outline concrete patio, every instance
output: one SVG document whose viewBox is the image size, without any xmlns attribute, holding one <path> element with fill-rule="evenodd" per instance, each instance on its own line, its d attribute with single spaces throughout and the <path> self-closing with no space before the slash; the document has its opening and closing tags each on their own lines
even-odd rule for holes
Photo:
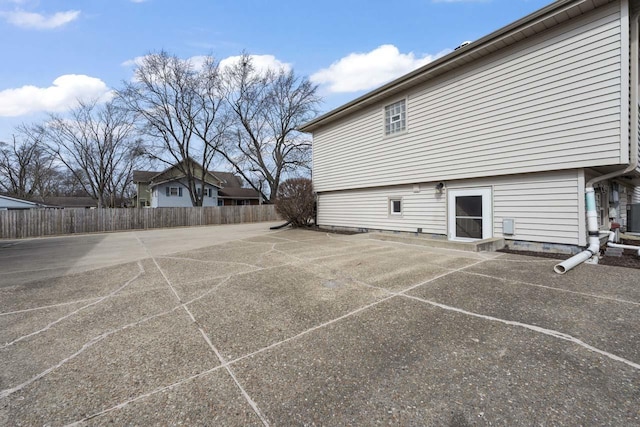
<svg viewBox="0 0 640 427">
<path fill-rule="evenodd" d="M 637 270 L 583 265 L 561 277 L 552 272 L 554 260 L 495 253 L 473 253 L 369 239 L 366 235 L 345 236 L 298 230 L 270 231 L 267 223 L 8 241 L 0 243 L 0 425 L 374 425 L 640 425 L 640 280 Z"/>
</svg>

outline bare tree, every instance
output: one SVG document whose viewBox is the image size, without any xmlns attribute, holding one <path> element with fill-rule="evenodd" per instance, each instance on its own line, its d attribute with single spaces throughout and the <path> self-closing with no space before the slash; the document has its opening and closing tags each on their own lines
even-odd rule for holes
<svg viewBox="0 0 640 427">
<path fill-rule="evenodd" d="M 198 181 L 205 182 L 207 172 L 221 143 L 228 121 L 225 115 L 225 107 L 220 90 L 220 77 L 218 63 L 211 57 L 205 57 L 202 63 L 195 63 L 161 51 L 145 56 L 137 67 L 133 81 L 126 82 L 119 95 L 128 109 L 140 116 L 144 122 L 144 132 L 152 142 L 159 143 L 153 152 L 155 158 L 168 165 L 175 166 L 185 177 L 187 187 L 193 206 L 202 206 L 204 192 L 198 192 Z"/>
<path fill-rule="evenodd" d="M 58 171 L 54 163 L 54 157 L 47 150 L 43 142 L 41 133 L 30 132 L 27 126 L 19 126 L 17 130 L 17 135 L 13 135 L 13 139 L 11 143 L 0 142 L 0 190 L 17 197 L 27 199 L 31 199 L 37 196 L 45 197 L 54 191 Z"/>
<path fill-rule="evenodd" d="M 70 172 L 86 193 L 98 200 L 98 207 L 115 206 L 117 200 L 121 200 L 131 183 L 132 171 L 141 160 L 145 151 L 143 141 L 137 137 L 134 117 L 129 111 L 111 102 L 100 105 L 95 101 L 90 102 L 81 102 L 65 116 L 51 115 L 49 121 L 37 128 L 46 135 L 52 151 L 56 157 Z"/>
<path fill-rule="evenodd" d="M 299 77 L 291 70 L 259 70 L 254 66 L 250 55 L 244 53 L 238 62 L 224 70 L 225 97 L 233 116 L 232 126 L 228 133 L 227 144 L 220 151 L 224 157 L 247 182 L 265 198 L 273 202 L 276 198 L 280 183 L 287 174 L 300 173 L 301 169 L 310 170 L 311 142 L 295 129 L 316 115 L 320 97 L 316 94 L 317 86 L 312 84 L 308 79 Z M 263 183 L 268 186 L 268 198 L 265 189 Z"/>
</svg>

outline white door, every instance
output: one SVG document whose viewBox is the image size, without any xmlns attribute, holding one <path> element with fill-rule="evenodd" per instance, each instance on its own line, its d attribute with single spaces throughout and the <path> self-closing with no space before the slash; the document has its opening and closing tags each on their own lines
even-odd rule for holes
<svg viewBox="0 0 640 427">
<path fill-rule="evenodd" d="M 491 188 L 474 188 L 472 189 L 454 189 L 448 190 L 448 236 L 450 240 L 470 241 L 489 238 L 493 237 L 492 211 L 491 194 Z"/>
</svg>

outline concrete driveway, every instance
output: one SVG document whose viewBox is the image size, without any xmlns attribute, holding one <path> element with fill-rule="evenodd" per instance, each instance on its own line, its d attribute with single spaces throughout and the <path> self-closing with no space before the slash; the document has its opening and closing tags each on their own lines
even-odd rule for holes
<svg viewBox="0 0 640 427">
<path fill-rule="evenodd" d="M 293 230 L 269 231 L 266 223 L 0 242 L 0 425 L 318 425 L 640 425 L 640 281 L 637 270 L 584 265 L 562 277 L 552 273 L 553 260 L 511 255 L 447 251 L 374 240 L 365 235 L 347 236 Z"/>
</svg>

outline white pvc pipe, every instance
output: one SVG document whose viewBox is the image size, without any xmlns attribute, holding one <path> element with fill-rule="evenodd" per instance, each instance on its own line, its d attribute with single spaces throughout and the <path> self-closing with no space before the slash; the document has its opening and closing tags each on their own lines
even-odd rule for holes
<svg viewBox="0 0 640 427">
<path fill-rule="evenodd" d="M 595 198 L 595 191 L 593 187 L 588 187 L 585 189 L 585 193 L 587 216 L 587 229 L 589 233 L 589 245 L 587 249 L 560 263 L 554 266 L 554 271 L 559 274 L 565 274 L 565 273 L 578 265 L 599 254 L 600 246 L 600 242 L 598 230 L 596 205 Z"/>
<path fill-rule="evenodd" d="M 638 256 L 640 256 L 640 246 L 628 245 L 615 243 L 616 237 L 616 233 L 610 230 L 607 245 L 609 247 L 619 248 L 633 250 L 637 251 Z"/>
<path fill-rule="evenodd" d="M 640 246 L 635 246 L 622 244 L 618 244 L 609 242 L 607 244 L 608 247 L 620 248 L 624 249 L 628 249 L 637 251 L 638 256 L 640 256 Z"/>
</svg>

